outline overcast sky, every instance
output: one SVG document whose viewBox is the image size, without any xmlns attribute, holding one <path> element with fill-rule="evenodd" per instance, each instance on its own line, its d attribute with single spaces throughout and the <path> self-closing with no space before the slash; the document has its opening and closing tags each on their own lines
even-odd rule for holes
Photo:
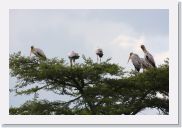
<svg viewBox="0 0 182 128">
<path fill-rule="evenodd" d="M 69 63 L 67 55 L 69 52 L 73 50 L 77 52 L 81 55 L 83 54 L 87 57 L 92 57 L 96 62 L 95 48 L 102 48 L 104 52 L 103 60 L 112 57 L 111 62 L 120 64 L 123 67 L 127 69 L 135 69 L 131 63 L 127 64 L 128 57 L 130 52 L 136 53 L 141 57 L 143 57 L 143 53 L 140 47 L 141 44 L 144 44 L 148 50 L 153 55 L 157 65 L 162 64 L 165 58 L 169 57 L 169 17 L 168 10 L 143 10 L 135 10 L 130 10 L 10 10 L 10 54 L 16 52 L 21 51 L 22 55 L 28 56 L 30 53 L 30 46 L 33 45 L 43 50 L 48 58 L 58 57 L 59 58 L 65 58 Z M 19 105 L 25 102 L 28 97 L 19 96 L 15 98 L 12 93 L 10 96 L 10 105 L 15 106 Z M 10 77 L 10 87 L 13 87 L 15 84 L 15 80 Z M 81 57 L 77 62 L 79 63 L 83 62 Z"/>
</svg>

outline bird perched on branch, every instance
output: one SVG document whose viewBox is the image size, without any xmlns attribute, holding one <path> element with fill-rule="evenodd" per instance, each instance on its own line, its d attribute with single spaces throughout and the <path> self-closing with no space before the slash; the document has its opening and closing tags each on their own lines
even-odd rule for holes
<svg viewBox="0 0 182 128">
<path fill-rule="evenodd" d="M 96 48 L 97 61 L 98 64 L 98 56 L 100 59 L 100 61 L 101 63 L 101 59 L 104 54 L 103 55 L 103 50 L 99 48 L 97 50 Z"/>
<path fill-rule="evenodd" d="M 140 58 L 136 53 L 135 55 L 132 51 L 129 56 L 128 63 L 131 58 L 131 60 L 135 68 L 135 70 L 137 70 L 139 72 L 141 68 L 141 62 Z"/>
<path fill-rule="evenodd" d="M 141 45 L 141 49 L 142 49 L 144 53 L 144 57 L 145 61 L 147 61 L 150 65 L 151 63 L 152 67 L 156 67 L 156 65 L 153 57 L 146 49 L 144 45 Z"/>
<path fill-rule="evenodd" d="M 70 60 L 70 66 L 72 67 L 73 64 L 75 64 L 75 60 L 78 59 L 79 59 L 80 55 L 79 57 L 79 54 L 73 51 L 69 53 L 68 52 L 68 57 Z"/>
<path fill-rule="evenodd" d="M 43 51 L 44 50 L 42 50 L 38 48 L 34 48 L 34 46 L 31 46 L 30 56 L 31 58 L 31 53 L 33 53 L 33 54 L 41 59 L 42 59 L 46 60 L 46 56 Z"/>
</svg>

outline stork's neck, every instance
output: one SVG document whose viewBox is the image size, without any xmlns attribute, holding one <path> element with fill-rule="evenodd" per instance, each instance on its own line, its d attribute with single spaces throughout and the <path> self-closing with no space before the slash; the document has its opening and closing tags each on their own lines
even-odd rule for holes
<svg viewBox="0 0 182 128">
<path fill-rule="evenodd" d="M 144 48 L 145 49 L 142 49 L 144 53 L 145 53 L 149 52 Z"/>
</svg>

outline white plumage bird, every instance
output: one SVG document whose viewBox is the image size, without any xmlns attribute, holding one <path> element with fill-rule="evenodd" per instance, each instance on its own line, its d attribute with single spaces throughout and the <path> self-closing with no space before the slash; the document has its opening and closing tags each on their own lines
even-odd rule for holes
<svg viewBox="0 0 182 128">
<path fill-rule="evenodd" d="M 137 70 L 139 72 L 141 68 L 141 61 L 139 56 L 138 55 L 131 52 L 129 56 L 128 63 L 131 58 L 131 60 L 135 68 L 135 70 Z"/>
<path fill-rule="evenodd" d="M 42 59 L 46 60 L 46 56 L 43 51 L 44 50 L 42 50 L 38 48 L 34 48 L 34 46 L 31 46 L 30 56 L 31 58 L 31 53 L 33 53 L 33 54 L 41 59 Z"/>
<path fill-rule="evenodd" d="M 70 62 L 71 68 L 74 63 L 75 65 L 75 61 L 77 58 L 78 60 L 80 56 L 79 55 L 79 54 L 73 51 L 69 53 L 68 52 L 68 57 L 70 60 Z"/>
<path fill-rule="evenodd" d="M 144 45 L 141 45 L 141 49 L 143 50 L 144 54 L 144 58 L 148 63 L 152 65 L 152 67 L 156 67 L 156 65 L 153 57 L 146 49 Z"/>
<path fill-rule="evenodd" d="M 101 48 L 97 48 L 99 49 L 96 49 L 97 61 L 98 63 L 98 56 L 100 59 L 100 63 L 101 61 L 101 59 L 104 54 L 103 55 L 103 50 Z"/>
</svg>

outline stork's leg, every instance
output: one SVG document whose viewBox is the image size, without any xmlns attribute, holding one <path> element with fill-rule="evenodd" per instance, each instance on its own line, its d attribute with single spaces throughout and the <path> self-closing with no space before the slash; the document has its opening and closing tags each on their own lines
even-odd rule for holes
<svg viewBox="0 0 182 128">
<path fill-rule="evenodd" d="M 70 59 L 70 65 L 72 68 L 72 59 Z"/>
<path fill-rule="evenodd" d="M 97 64 L 98 62 L 98 54 L 97 56 Z"/>
<path fill-rule="evenodd" d="M 100 58 L 100 64 L 101 62 L 101 56 Z"/>
<path fill-rule="evenodd" d="M 73 59 L 73 63 L 75 66 L 75 59 Z"/>
</svg>

